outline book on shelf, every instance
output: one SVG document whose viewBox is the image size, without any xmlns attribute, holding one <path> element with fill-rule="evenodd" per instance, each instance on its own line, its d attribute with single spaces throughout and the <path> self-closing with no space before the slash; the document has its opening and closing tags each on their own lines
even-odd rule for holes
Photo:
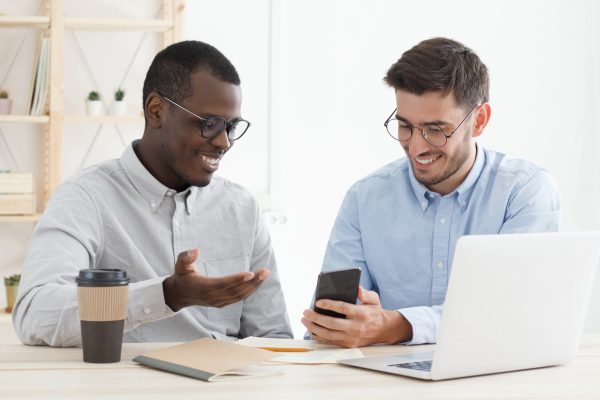
<svg viewBox="0 0 600 400">
<path fill-rule="evenodd" d="M 256 365 L 275 357 L 276 353 L 265 350 L 242 346 L 232 342 L 217 340 L 210 338 L 204 338 L 150 352 L 138 356 L 133 359 L 134 362 L 158 369 L 210 382 L 261 376 L 277 375 L 283 372 L 279 369 L 270 366 Z"/>
<path fill-rule="evenodd" d="M 32 77 L 29 102 L 29 115 L 45 115 L 48 94 L 50 62 L 49 64 L 50 48 L 50 39 L 42 36 L 39 42 L 38 50 L 36 54 L 36 61 Z"/>
</svg>

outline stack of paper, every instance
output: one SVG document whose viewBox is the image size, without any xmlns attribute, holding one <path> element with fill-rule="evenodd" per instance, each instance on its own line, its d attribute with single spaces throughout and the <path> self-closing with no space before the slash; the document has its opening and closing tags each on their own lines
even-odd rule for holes
<svg viewBox="0 0 600 400">
<path fill-rule="evenodd" d="M 249 337 L 236 342 L 240 345 L 264 349 L 279 353 L 279 355 L 269 361 L 273 362 L 303 364 L 331 364 L 344 359 L 361 358 L 365 357 L 359 349 L 349 349 L 339 348 L 335 346 L 323 344 L 313 340 L 302 340 L 284 339 L 253 337 Z"/>
</svg>

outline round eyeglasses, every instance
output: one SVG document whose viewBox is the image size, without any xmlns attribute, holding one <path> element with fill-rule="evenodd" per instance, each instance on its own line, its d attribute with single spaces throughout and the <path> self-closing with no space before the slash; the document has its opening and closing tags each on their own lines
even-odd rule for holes
<svg viewBox="0 0 600 400">
<path fill-rule="evenodd" d="M 217 116 L 203 117 L 199 116 L 191 111 L 165 96 L 159 93 L 158 94 L 164 99 L 198 119 L 201 136 L 208 139 L 211 139 L 215 137 L 225 130 L 229 141 L 239 140 L 245 133 L 251 125 L 249 121 L 242 119 L 237 119 L 232 121 L 228 121 L 221 117 Z"/>
<path fill-rule="evenodd" d="M 446 133 L 444 129 L 438 125 L 433 123 L 425 125 L 424 127 L 419 127 L 411 125 L 406 121 L 393 118 L 397 110 L 395 109 L 385 122 L 384 125 L 388 133 L 392 138 L 401 142 L 405 142 L 411 139 L 414 129 L 418 129 L 425 140 L 432 145 L 436 147 L 443 147 L 452 136 L 459 128 L 472 112 L 476 108 L 482 104 L 477 104 L 471 109 L 453 131 Z"/>
</svg>

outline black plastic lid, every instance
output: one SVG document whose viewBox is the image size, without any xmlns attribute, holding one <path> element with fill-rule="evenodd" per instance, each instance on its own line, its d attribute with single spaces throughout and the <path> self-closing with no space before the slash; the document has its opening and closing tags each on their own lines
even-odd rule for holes
<svg viewBox="0 0 600 400">
<path fill-rule="evenodd" d="M 83 269 L 79 271 L 79 276 L 75 279 L 79 286 L 89 287 L 104 286 L 116 286 L 127 285 L 129 282 L 126 271 L 118 269 Z"/>
</svg>

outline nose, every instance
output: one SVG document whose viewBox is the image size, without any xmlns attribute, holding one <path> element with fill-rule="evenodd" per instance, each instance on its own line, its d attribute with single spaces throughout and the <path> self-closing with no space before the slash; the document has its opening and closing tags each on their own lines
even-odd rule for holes
<svg viewBox="0 0 600 400">
<path fill-rule="evenodd" d="M 413 127 L 413 133 L 411 137 L 406 146 L 406 151 L 412 156 L 416 156 L 420 154 L 424 153 L 430 150 L 431 144 L 425 140 L 424 133 L 422 129 L 417 127 Z"/>
<path fill-rule="evenodd" d="M 212 144 L 220 149 L 224 151 L 228 150 L 231 147 L 232 143 L 229 139 L 227 133 L 226 129 L 223 129 L 223 130 L 211 139 L 211 144 Z"/>
</svg>

